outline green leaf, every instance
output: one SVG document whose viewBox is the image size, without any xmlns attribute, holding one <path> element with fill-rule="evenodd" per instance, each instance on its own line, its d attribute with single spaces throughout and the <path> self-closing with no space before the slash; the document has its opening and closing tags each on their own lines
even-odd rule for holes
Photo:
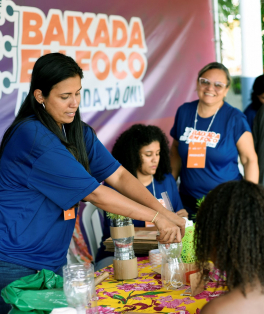
<svg viewBox="0 0 264 314">
<path fill-rule="evenodd" d="M 119 295 L 113 295 L 113 297 L 111 298 L 119 300 L 124 304 L 126 304 L 127 300 L 123 297 Z"/>
<path fill-rule="evenodd" d="M 127 219 L 127 217 L 120 215 L 107 212 L 106 211 L 106 216 L 110 219 L 117 219 L 124 220 L 126 217 Z"/>
<path fill-rule="evenodd" d="M 149 295 L 153 295 L 167 293 L 166 291 L 151 291 L 149 292 L 144 293 L 140 294 L 137 294 L 129 296 L 127 299 L 139 296 Z"/>
<path fill-rule="evenodd" d="M 168 293 L 165 291 L 150 291 L 152 292 L 147 292 L 141 295 L 152 295 L 157 294 Z"/>
</svg>

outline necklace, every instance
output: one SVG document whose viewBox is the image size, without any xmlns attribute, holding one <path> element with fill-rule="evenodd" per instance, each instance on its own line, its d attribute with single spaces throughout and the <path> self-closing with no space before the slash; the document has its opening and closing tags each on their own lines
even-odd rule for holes
<svg viewBox="0 0 264 314">
<path fill-rule="evenodd" d="M 64 125 L 62 125 L 62 129 L 66 140 L 67 142 L 67 138 L 65 129 Z"/>
<path fill-rule="evenodd" d="M 218 107 L 214 115 L 215 116 L 213 116 L 211 121 L 206 132 L 209 132 L 210 129 L 212 124 L 219 109 Z M 199 104 L 198 103 L 196 110 L 194 124 L 194 130 L 196 130 L 196 125 L 198 120 L 197 118 L 198 112 L 198 108 Z"/>
</svg>

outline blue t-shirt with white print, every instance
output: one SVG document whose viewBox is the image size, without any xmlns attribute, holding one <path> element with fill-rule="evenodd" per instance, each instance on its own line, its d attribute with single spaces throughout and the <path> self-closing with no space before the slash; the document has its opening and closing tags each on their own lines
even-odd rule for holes
<svg viewBox="0 0 264 314">
<path fill-rule="evenodd" d="M 180 175 L 181 182 L 180 187 L 180 192 L 186 195 L 190 195 L 197 199 L 207 194 L 211 190 L 220 184 L 232 180 L 239 180 L 242 178 L 238 168 L 238 151 L 236 145 L 242 134 L 247 131 L 251 132 L 249 125 L 245 116 L 242 112 L 225 102 L 218 111 L 210 128 L 209 132 L 206 132 L 212 120 L 213 116 L 208 118 L 202 118 L 197 114 L 197 119 L 196 130 L 194 130 L 194 123 L 198 100 L 184 104 L 178 108 L 176 115 L 174 124 L 171 130 L 170 134 L 175 140 L 179 142 L 178 151 L 181 158 L 182 164 Z M 190 140 L 200 142 L 206 141 L 207 144 L 205 168 L 187 168 L 187 163 L 188 147 Z"/>
<path fill-rule="evenodd" d="M 100 142 L 90 127 L 84 124 L 83 131 L 90 168 L 90 175 L 85 169 L 66 148 L 60 141 L 58 137 L 49 130 L 39 121 L 33 117 L 28 121 L 22 124 L 15 130 L 13 135 L 7 144 L 0 160 L 0 260 L 39 270 L 45 268 L 55 272 L 66 263 L 66 256 L 72 236 L 76 219 L 64 220 L 64 211 L 70 208 L 97 188 L 100 182 L 104 180 L 116 171 L 120 165 Z"/>
</svg>

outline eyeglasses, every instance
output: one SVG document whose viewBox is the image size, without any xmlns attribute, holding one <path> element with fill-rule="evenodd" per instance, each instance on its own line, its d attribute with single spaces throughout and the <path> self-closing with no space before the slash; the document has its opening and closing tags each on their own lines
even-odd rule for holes
<svg viewBox="0 0 264 314">
<path fill-rule="evenodd" d="M 221 82 L 217 82 L 219 81 L 212 82 L 209 80 L 205 78 L 200 77 L 199 80 L 199 85 L 204 88 L 207 87 L 208 87 L 212 84 L 213 84 L 213 88 L 218 92 L 222 91 L 222 90 L 228 85 Z"/>
</svg>

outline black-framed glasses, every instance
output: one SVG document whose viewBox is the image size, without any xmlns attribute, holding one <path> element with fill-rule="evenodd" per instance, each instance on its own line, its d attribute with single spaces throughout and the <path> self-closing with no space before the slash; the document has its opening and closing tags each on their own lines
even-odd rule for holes
<svg viewBox="0 0 264 314">
<path fill-rule="evenodd" d="M 221 82 L 217 82 L 219 81 L 212 82 L 208 79 L 200 77 L 199 80 L 199 85 L 202 87 L 208 87 L 212 84 L 214 89 L 218 92 L 222 91 L 222 90 L 228 85 Z"/>
</svg>

